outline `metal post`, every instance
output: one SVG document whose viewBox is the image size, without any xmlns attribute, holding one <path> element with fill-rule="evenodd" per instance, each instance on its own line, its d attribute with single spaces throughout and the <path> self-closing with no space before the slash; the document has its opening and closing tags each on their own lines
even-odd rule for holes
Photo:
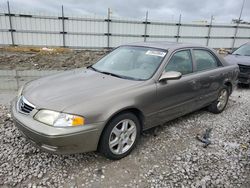
<svg viewBox="0 0 250 188">
<path fill-rule="evenodd" d="M 110 34 L 111 36 L 110 31 L 110 24 L 111 18 L 110 20 L 111 15 L 111 11 L 109 7 L 108 9 L 107 22 L 107 35 L 106 33 L 107 37 L 107 48 L 110 48 Z"/>
<path fill-rule="evenodd" d="M 15 45 L 14 40 L 13 31 L 14 31 L 12 26 L 12 22 L 10 8 L 9 1 L 7 1 L 8 13 L 9 21 L 10 29 L 9 29 L 11 36 L 11 40 L 13 47 Z"/>
<path fill-rule="evenodd" d="M 245 2 L 245 0 L 243 0 L 241 9 L 239 17 L 239 21 L 238 19 L 239 23 L 241 20 L 241 18 L 244 6 Z"/>
<path fill-rule="evenodd" d="M 147 31 L 148 17 L 148 11 L 146 12 L 145 23 L 144 21 L 145 25 L 144 36 L 144 42 L 146 42 L 147 35 Z"/>
<path fill-rule="evenodd" d="M 20 86 L 19 81 L 20 76 L 19 78 L 19 75 L 17 69 L 15 69 L 15 75 L 16 73 L 15 77 L 17 85 L 16 91 L 17 89 L 17 92 Z"/>
<path fill-rule="evenodd" d="M 63 43 L 63 47 L 65 47 L 65 29 L 64 16 L 64 9 L 62 4 L 62 10 L 61 8 L 62 14 L 62 29 Z"/>
<path fill-rule="evenodd" d="M 235 45 L 235 41 L 237 36 L 238 30 L 239 25 L 241 21 L 241 18 L 244 6 L 245 2 L 245 0 L 243 0 L 242 5 L 240 12 L 238 21 L 237 22 L 234 35 L 233 40 L 233 41 L 232 45 L 231 50 L 233 50 Z"/>
<path fill-rule="evenodd" d="M 206 45 L 207 47 L 209 44 L 209 42 L 211 30 L 212 26 L 213 16 L 212 14 L 210 21 L 210 25 L 208 27 L 208 33 Z"/>
<path fill-rule="evenodd" d="M 178 28 L 177 31 L 177 37 L 176 35 L 177 39 L 176 37 L 176 42 L 178 42 L 180 37 L 180 33 L 181 21 L 181 13 L 179 16 Z"/>
<path fill-rule="evenodd" d="M 231 50 L 233 50 L 235 45 L 235 41 L 237 36 L 239 23 L 237 21 L 237 23 L 235 27 L 235 32 L 233 37 L 233 41 L 232 45 Z"/>
</svg>

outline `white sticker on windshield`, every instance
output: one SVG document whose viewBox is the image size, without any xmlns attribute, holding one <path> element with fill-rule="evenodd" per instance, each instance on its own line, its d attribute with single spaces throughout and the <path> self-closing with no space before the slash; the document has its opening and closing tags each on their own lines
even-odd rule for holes
<svg viewBox="0 0 250 188">
<path fill-rule="evenodd" d="M 161 51 L 154 51 L 148 50 L 146 53 L 146 55 L 150 55 L 157 56 L 164 57 L 166 53 Z"/>
</svg>

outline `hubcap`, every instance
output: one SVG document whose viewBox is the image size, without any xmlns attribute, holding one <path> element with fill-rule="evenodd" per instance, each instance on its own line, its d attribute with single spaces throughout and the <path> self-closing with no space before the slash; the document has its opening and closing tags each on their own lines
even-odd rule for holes
<svg viewBox="0 0 250 188">
<path fill-rule="evenodd" d="M 135 123 L 131 120 L 129 119 L 125 119 L 116 124 L 116 125 L 112 130 L 109 139 L 109 147 L 111 151 L 115 154 L 122 154 L 126 152 L 131 148 L 135 141 L 136 137 L 137 131 Z"/>
<path fill-rule="evenodd" d="M 227 101 L 228 93 L 227 95 L 227 91 L 228 90 L 224 89 L 220 92 L 220 94 L 218 98 L 217 108 L 220 110 L 222 110 L 225 106 Z"/>
</svg>

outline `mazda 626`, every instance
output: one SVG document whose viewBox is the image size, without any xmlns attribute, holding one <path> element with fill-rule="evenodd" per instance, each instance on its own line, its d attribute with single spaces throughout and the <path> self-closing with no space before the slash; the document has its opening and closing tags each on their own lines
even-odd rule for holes
<svg viewBox="0 0 250 188">
<path fill-rule="evenodd" d="M 222 112 L 225 108 L 236 83 L 239 70 L 237 65 L 229 64 L 213 50 L 202 46 L 186 44 L 162 42 L 148 42 L 144 43 L 135 43 L 118 47 L 91 66 L 69 71 L 38 79 L 27 83 L 20 90 L 16 98 L 12 103 L 12 115 L 16 125 L 22 134 L 41 149 L 51 152 L 65 154 L 98 151 L 110 159 L 119 159 L 127 155 L 133 150 L 143 131 L 189 113 L 205 107 L 211 112 L 217 114 Z"/>
</svg>

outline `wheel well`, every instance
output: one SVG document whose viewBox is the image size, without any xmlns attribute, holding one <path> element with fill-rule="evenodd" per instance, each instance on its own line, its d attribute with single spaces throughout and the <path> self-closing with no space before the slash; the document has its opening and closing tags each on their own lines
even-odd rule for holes
<svg viewBox="0 0 250 188">
<path fill-rule="evenodd" d="M 103 129 L 99 139 L 98 146 L 97 145 L 99 151 L 99 145 L 100 145 L 99 143 L 103 134 L 104 130 L 111 120 L 116 116 L 123 113 L 130 112 L 128 113 L 133 113 L 138 119 L 140 123 L 141 131 L 142 133 L 144 122 L 144 118 L 145 118 L 143 114 L 139 109 L 135 108 L 128 108 L 117 112 L 110 117 L 105 125 L 105 127 Z"/>
<path fill-rule="evenodd" d="M 130 108 L 132 109 L 128 109 L 124 111 L 125 112 L 130 112 L 134 114 L 134 116 L 135 114 L 138 119 L 140 123 L 141 128 L 141 132 L 143 130 L 144 120 L 144 116 L 142 112 L 138 109 L 134 108 Z M 123 111 L 121 112 L 123 113 Z"/>
<path fill-rule="evenodd" d="M 139 109 L 135 108 L 126 108 L 128 109 L 124 109 L 122 110 L 117 112 L 110 117 L 106 124 L 104 128 L 105 128 L 108 123 L 116 116 L 123 113 L 130 112 L 128 113 L 133 113 L 138 119 L 140 123 L 141 129 L 142 131 L 143 129 L 144 120 L 144 116 L 143 114 Z"/>
<path fill-rule="evenodd" d="M 225 87 L 226 85 L 229 89 L 229 92 L 231 95 L 232 91 L 232 83 L 228 81 L 226 82 L 225 83 Z"/>
</svg>

